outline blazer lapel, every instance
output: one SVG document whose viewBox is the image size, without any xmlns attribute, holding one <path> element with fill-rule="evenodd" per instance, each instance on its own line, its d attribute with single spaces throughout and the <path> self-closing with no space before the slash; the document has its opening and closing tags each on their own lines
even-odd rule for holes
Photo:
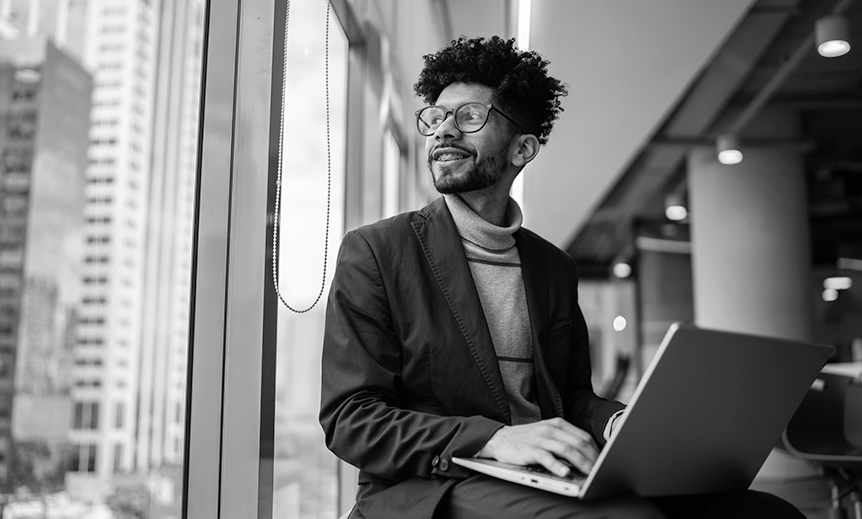
<svg viewBox="0 0 862 519">
<path fill-rule="evenodd" d="M 562 401 L 558 390 L 552 382 L 547 366 L 544 344 L 550 317 L 549 311 L 548 276 L 545 260 L 530 238 L 520 230 L 515 233 L 516 243 L 521 261 L 522 271 L 532 332 L 533 353 L 539 402 L 543 418 L 549 418 L 563 415 Z"/>
<path fill-rule="evenodd" d="M 421 220 L 414 221 L 412 225 L 431 268 L 474 359 L 507 423 L 511 423 L 511 415 L 489 329 L 456 226 L 442 197 L 420 211 Z"/>
</svg>

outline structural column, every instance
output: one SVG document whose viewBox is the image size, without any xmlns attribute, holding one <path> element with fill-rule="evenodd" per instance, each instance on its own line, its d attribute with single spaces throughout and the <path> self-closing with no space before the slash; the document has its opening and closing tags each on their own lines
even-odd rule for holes
<svg viewBox="0 0 862 519">
<path fill-rule="evenodd" d="M 810 341 L 813 330 L 813 304 L 810 293 L 811 255 L 804 163 L 801 153 L 774 149 L 746 149 L 743 145 L 744 161 L 730 167 L 719 163 L 714 150 L 704 148 L 693 150 L 688 157 L 689 202 L 691 214 L 693 289 L 695 323 L 702 327 Z M 797 119 L 786 113 L 771 113 L 756 120 L 756 136 L 783 139 L 796 138 Z M 768 459 L 758 478 L 772 479 L 810 472 L 808 466 L 777 451 Z"/>
<path fill-rule="evenodd" d="M 811 255 L 804 164 L 801 154 L 778 150 L 744 149 L 744 161 L 730 167 L 719 163 L 713 150 L 704 148 L 692 151 L 687 159 L 691 218 L 694 309 L 696 324 L 705 327 L 804 340 L 811 339 L 813 326 L 813 308 L 809 290 L 811 271 Z M 764 121 L 778 133 L 794 126 L 785 115 Z"/>
</svg>

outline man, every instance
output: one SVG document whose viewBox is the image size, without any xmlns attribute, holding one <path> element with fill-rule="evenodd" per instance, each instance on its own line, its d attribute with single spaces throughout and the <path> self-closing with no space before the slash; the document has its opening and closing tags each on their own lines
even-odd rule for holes
<svg viewBox="0 0 862 519">
<path fill-rule="evenodd" d="M 624 405 L 597 397 L 591 387 L 587 328 L 577 301 L 577 275 L 572 257 L 521 226 L 521 211 L 508 194 L 514 179 L 546 142 L 567 88 L 547 73 L 547 62 L 534 52 L 520 52 L 511 40 L 462 38 L 428 57 L 414 90 L 430 105 L 417 112 L 417 129 L 426 139 L 427 161 L 436 188 L 443 196 L 420 211 L 407 213 L 347 233 L 342 244 L 328 302 L 323 353 L 321 420 L 328 447 L 342 459 L 360 468 L 357 508 L 351 517 L 384 518 L 659 517 L 697 517 L 696 512 L 712 517 L 803 517 L 792 507 L 772 496 L 750 492 L 721 496 L 648 500 L 635 497 L 588 503 L 475 474 L 451 462 L 453 456 L 481 456 L 518 464 L 537 463 L 558 474 L 567 474 L 570 465 L 588 473 Z"/>
</svg>

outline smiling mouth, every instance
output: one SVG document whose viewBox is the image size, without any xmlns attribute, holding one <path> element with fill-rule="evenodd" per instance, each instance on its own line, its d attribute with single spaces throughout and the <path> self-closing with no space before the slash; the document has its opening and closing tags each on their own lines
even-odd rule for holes
<svg viewBox="0 0 862 519">
<path fill-rule="evenodd" d="M 449 162 L 467 159 L 471 157 L 469 153 L 453 148 L 441 148 L 443 149 L 438 149 L 432 152 L 431 157 L 434 161 L 441 162 Z"/>
<path fill-rule="evenodd" d="M 468 158 L 468 156 L 456 154 L 445 154 L 438 156 L 435 160 L 438 162 L 447 162 L 460 160 Z"/>
</svg>

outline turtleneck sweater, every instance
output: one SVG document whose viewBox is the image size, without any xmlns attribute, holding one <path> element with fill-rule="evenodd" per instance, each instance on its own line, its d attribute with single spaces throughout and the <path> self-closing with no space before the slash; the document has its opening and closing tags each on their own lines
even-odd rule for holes
<svg viewBox="0 0 862 519">
<path fill-rule="evenodd" d="M 444 197 L 461 238 L 465 253 L 486 319 L 496 354 L 512 417 L 512 426 L 541 420 L 541 413 L 537 403 L 532 338 L 520 260 L 513 233 L 520 229 L 522 222 L 522 213 L 516 202 L 510 198 L 507 207 L 505 227 L 493 225 L 474 212 L 459 196 L 447 193 Z"/>
</svg>

